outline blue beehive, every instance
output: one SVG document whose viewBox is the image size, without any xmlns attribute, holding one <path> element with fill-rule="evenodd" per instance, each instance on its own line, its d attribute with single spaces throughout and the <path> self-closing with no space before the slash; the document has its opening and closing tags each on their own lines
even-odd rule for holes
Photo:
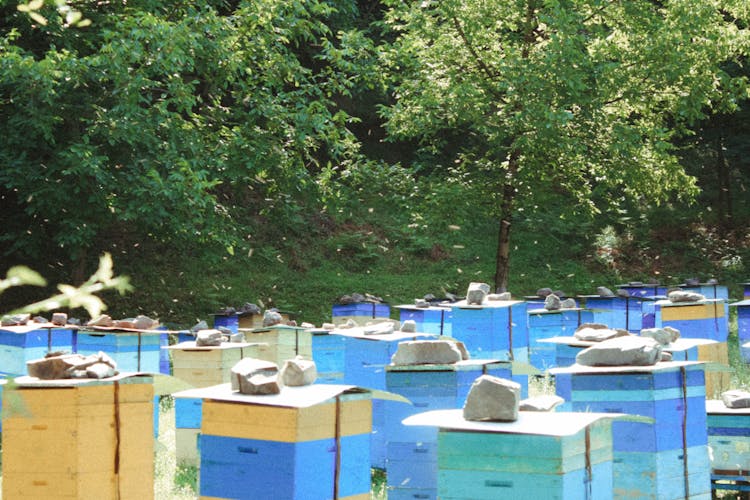
<svg viewBox="0 0 750 500">
<path fill-rule="evenodd" d="M 336 325 L 340 325 L 345 323 L 350 319 L 360 326 L 373 321 L 387 321 L 390 317 L 390 306 L 384 303 L 368 302 L 344 304 L 336 304 L 332 306 L 332 322 Z"/>
<path fill-rule="evenodd" d="M 234 333 L 237 333 L 239 328 L 239 316 L 236 312 L 234 313 L 219 313 L 213 314 L 213 328 L 218 329 L 219 327 L 223 327 L 228 329 Z"/>
<path fill-rule="evenodd" d="M 452 337 L 464 343 L 466 348 L 472 357 L 484 359 L 514 360 L 524 362 L 529 362 L 528 353 L 529 341 L 527 325 L 526 303 L 519 301 L 486 301 L 481 305 L 468 305 L 464 300 L 451 305 L 452 311 Z"/>
<path fill-rule="evenodd" d="M 609 500 L 613 498 L 613 447 L 610 415 L 590 413 L 519 412 L 519 419 L 513 422 L 468 421 L 463 419 L 462 410 L 440 410 L 413 415 L 403 422 L 408 425 L 439 427 L 437 451 L 438 461 L 438 497 L 446 499 L 496 500 L 502 498 L 516 499 Z"/>
<path fill-rule="evenodd" d="M 728 303 L 722 299 L 707 299 L 695 302 L 679 302 L 675 303 L 668 300 L 660 300 L 655 303 L 655 319 L 654 326 L 660 328 L 666 326 L 670 326 L 680 331 L 681 338 L 706 338 L 723 342 L 727 341 L 729 329 L 728 322 Z"/>
<path fill-rule="evenodd" d="M 315 385 L 300 387 L 284 387 L 279 395 L 251 396 L 232 391 L 228 384 L 184 392 L 190 397 L 203 398 L 203 415 L 200 440 L 200 464 L 199 493 L 201 497 L 243 499 L 273 498 L 278 499 L 368 499 L 370 490 L 369 439 L 371 423 L 371 402 L 369 394 L 352 386 L 340 385 Z"/>
<path fill-rule="evenodd" d="M 626 290 L 631 297 L 651 297 L 666 296 L 668 289 L 668 287 L 657 284 L 646 284 L 638 282 L 632 282 L 625 284 L 617 285 L 618 290 Z"/>
<path fill-rule="evenodd" d="M 708 443 L 712 450 L 711 459 L 711 468 L 712 486 L 714 490 L 729 490 L 750 491 L 750 408 L 727 408 L 721 400 L 708 400 L 706 404 L 708 433 Z"/>
<path fill-rule="evenodd" d="M 363 328 L 335 329 L 334 334 L 346 337 L 345 344 L 346 348 L 345 359 L 344 383 L 380 390 L 386 390 L 386 366 L 390 364 L 391 358 L 398 348 L 398 344 L 403 341 L 436 339 L 437 335 L 424 333 L 396 332 L 389 334 L 366 335 Z M 385 402 L 380 400 L 373 400 L 372 405 L 372 424 L 371 463 L 373 467 L 385 468 L 386 442 L 384 428 Z"/>
<path fill-rule="evenodd" d="M 593 322 L 601 323 L 613 328 L 623 329 L 636 333 L 645 328 L 653 327 L 653 297 L 606 297 L 590 295 L 591 296 L 582 296 L 586 310 L 590 311 Z M 643 303 L 649 303 L 645 308 Z"/>
<path fill-rule="evenodd" d="M 346 343 L 347 337 L 333 334 L 326 330 L 310 330 L 312 337 L 312 358 L 316 365 L 317 373 L 317 383 L 328 383 L 339 384 L 343 383 L 346 366 Z"/>
<path fill-rule="evenodd" d="M 747 283 L 743 283 L 739 284 L 743 286 L 743 299 L 750 299 L 750 282 L 745 282 Z"/>
<path fill-rule="evenodd" d="M 27 373 L 26 362 L 42 358 L 50 351 L 64 351 L 71 352 L 73 348 L 73 330 L 51 324 L 32 324 L 17 326 L 9 326 L 0 328 L 0 374 L 12 376 L 23 375 Z"/>
<path fill-rule="evenodd" d="M 549 311 L 545 309 L 533 309 L 528 312 L 529 360 L 534 367 L 544 370 L 555 366 L 556 360 L 556 350 L 554 345 L 540 341 L 544 339 L 561 336 L 571 336 L 581 324 L 591 322 L 593 318 L 591 312 L 580 308 Z"/>
<path fill-rule="evenodd" d="M 79 330 L 77 334 L 77 353 L 84 355 L 95 354 L 102 351 L 109 355 L 117 364 L 118 370 L 124 372 L 144 372 L 159 373 L 161 369 L 161 336 L 163 332 L 156 330 L 133 330 L 103 327 L 87 327 L 87 329 Z"/>
<path fill-rule="evenodd" d="M 677 286 L 683 290 L 695 292 L 703 295 L 708 299 L 722 299 L 728 302 L 729 296 L 728 287 L 717 283 L 702 283 L 697 285 L 693 285 L 681 284 Z"/>
<path fill-rule="evenodd" d="M 740 351 L 743 358 L 746 363 L 750 363 L 750 349 L 746 349 L 743 344 L 750 342 L 750 299 L 744 300 L 730 304 L 731 307 L 737 307 L 737 330 L 739 343 L 741 347 Z"/>
<path fill-rule="evenodd" d="M 566 410 L 632 414 L 651 418 L 654 422 L 617 422 L 613 423 L 614 463 L 614 493 L 617 498 L 645 498 L 657 500 L 710 497 L 710 477 L 706 427 L 704 374 L 702 364 L 693 362 L 662 362 L 652 366 L 592 367 L 576 365 L 566 368 L 553 369 L 557 394 L 568 401 L 563 406 Z"/>
<path fill-rule="evenodd" d="M 424 308 L 417 307 L 414 305 L 399 305 L 394 307 L 399 310 L 399 319 L 402 323 L 407 320 L 411 320 L 415 321 L 417 331 L 434 334 L 451 336 L 452 332 L 452 310 L 448 305 L 444 306 L 432 306 Z"/>
<path fill-rule="evenodd" d="M 406 397 L 412 404 L 387 401 L 385 416 L 387 486 L 389 498 L 437 498 L 437 429 L 426 427 L 417 428 L 403 426 L 402 420 L 411 415 L 429 410 L 462 408 L 472 384 L 480 375 L 487 374 L 521 383 L 523 398 L 528 394 L 528 378 L 519 375 L 513 376 L 512 362 L 491 360 L 465 360 L 451 365 L 411 365 L 403 366 L 391 365 L 386 368 L 386 387 L 388 391 Z"/>
</svg>

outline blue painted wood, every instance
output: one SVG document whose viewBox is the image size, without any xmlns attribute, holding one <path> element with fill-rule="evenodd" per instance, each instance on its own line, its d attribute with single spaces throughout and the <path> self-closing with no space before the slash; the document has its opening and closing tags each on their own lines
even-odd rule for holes
<svg viewBox="0 0 750 500">
<path fill-rule="evenodd" d="M 60 351 L 73 352 L 73 331 L 66 328 L 41 328 L 30 332 L 18 333 L 4 329 L 0 329 L 0 374 L 11 376 L 27 375 L 26 362 L 42 358 L 50 351 Z"/>
<path fill-rule="evenodd" d="M 730 305 L 731 306 L 736 307 L 737 315 L 737 331 L 740 348 L 740 352 L 743 359 L 746 363 L 750 363 L 750 346 L 744 345 L 750 342 L 750 300 L 746 300 L 741 301 Z"/>
<path fill-rule="evenodd" d="M 665 286 L 650 284 L 638 284 L 631 283 L 625 284 L 617 285 L 617 289 L 627 291 L 631 297 L 649 297 L 666 296 L 668 288 Z"/>
<path fill-rule="evenodd" d="M 388 304 L 378 303 L 366 303 L 358 303 L 341 305 L 340 303 L 332 306 L 332 317 L 351 316 L 358 316 L 376 318 L 385 318 L 390 317 L 390 307 Z"/>
<path fill-rule="evenodd" d="M 654 315 L 654 327 L 670 326 L 679 330 L 682 338 L 705 338 L 722 342 L 727 342 L 729 330 L 729 303 L 721 299 L 710 299 L 711 312 L 705 317 L 700 318 L 670 319 L 664 319 L 664 311 L 668 309 L 673 313 L 679 314 L 681 309 L 688 311 L 691 306 L 679 305 L 674 305 L 668 301 L 656 301 Z"/>
<path fill-rule="evenodd" d="M 399 311 L 399 320 L 402 322 L 409 320 L 415 321 L 416 325 L 417 331 L 422 332 L 440 335 L 452 335 L 452 310 L 450 307 L 434 306 L 427 308 L 418 308 L 415 306 L 401 305 L 397 307 Z"/>
<path fill-rule="evenodd" d="M 463 342 L 472 358 L 510 360 L 528 362 L 528 357 L 524 358 L 528 351 L 523 349 L 529 346 L 527 322 L 526 303 L 513 301 L 484 306 L 452 305 L 452 336 L 456 339 Z"/>
<path fill-rule="evenodd" d="M 194 398 L 174 397 L 175 411 L 175 424 L 176 428 L 200 428 L 202 419 L 202 399 L 198 398 Z"/>
<path fill-rule="evenodd" d="M 387 496 L 388 500 L 437 500 L 437 489 L 426 489 L 410 488 L 405 486 L 398 488 L 392 488 L 388 490 Z"/>
<path fill-rule="evenodd" d="M 529 359 L 530 364 L 541 370 L 545 370 L 556 366 L 556 345 L 548 343 L 540 342 L 538 340 L 562 336 L 572 336 L 577 328 L 583 323 L 592 322 L 594 317 L 591 311 L 577 309 L 550 311 L 542 309 L 528 311 Z"/>
<path fill-rule="evenodd" d="M 312 358 L 316 365 L 317 373 L 317 383 L 328 383 L 339 384 L 344 383 L 346 364 L 346 345 L 347 337 L 339 335 L 332 335 L 325 331 L 312 331 Z"/>
<path fill-rule="evenodd" d="M 713 284 L 703 283 L 696 286 L 690 286 L 683 284 L 678 285 L 682 290 L 695 292 L 704 296 L 708 299 L 718 299 L 729 300 L 728 286 L 717 284 Z"/>
<path fill-rule="evenodd" d="M 236 313 L 227 315 L 221 314 L 217 314 L 213 315 L 213 328 L 218 329 L 219 327 L 223 327 L 228 329 L 234 333 L 237 333 L 239 328 L 239 315 Z"/>
<path fill-rule="evenodd" d="M 135 332 L 97 332 L 79 331 L 77 337 L 77 352 L 85 356 L 103 351 L 115 360 L 119 371 L 138 371 L 160 373 L 161 369 L 161 334 L 139 334 Z"/>
</svg>

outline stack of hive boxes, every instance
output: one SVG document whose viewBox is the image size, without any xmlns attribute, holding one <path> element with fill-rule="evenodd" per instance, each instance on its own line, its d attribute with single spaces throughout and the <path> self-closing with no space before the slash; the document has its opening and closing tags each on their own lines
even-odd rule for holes
<svg viewBox="0 0 750 500">
<path fill-rule="evenodd" d="M 390 306 L 384 303 L 368 302 L 359 302 L 361 303 L 341 304 L 336 304 L 332 306 L 332 321 L 334 325 L 341 325 L 347 323 L 350 319 L 360 326 L 364 326 L 368 323 L 373 322 L 388 321 L 390 317 Z"/>
<path fill-rule="evenodd" d="M 312 334 L 309 329 L 300 327 L 278 324 L 272 326 L 249 329 L 240 328 L 239 332 L 244 334 L 246 342 L 258 344 L 257 358 L 276 363 L 278 366 L 282 366 L 286 360 L 294 358 L 299 355 L 307 359 L 312 359 Z"/>
<path fill-rule="evenodd" d="M 6 326 L 0 328 L 0 374 L 12 376 L 23 375 L 27 374 L 26 365 L 28 361 L 43 358 L 49 351 L 62 351 L 73 352 L 73 329 L 51 325 L 29 324 L 16 326 Z"/>
<path fill-rule="evenodd" d="M 529 332 L 527 328 L 527 319 L 526 304 L 521 301 L 486 301 L 481 305 L 470 305 L 463 301 L 451 304 L 452 314 L 452 337 L 464 343 L 472 358 L 485 359 L 512 360 L 524 362 L 529 362 Z"/>
</svg>

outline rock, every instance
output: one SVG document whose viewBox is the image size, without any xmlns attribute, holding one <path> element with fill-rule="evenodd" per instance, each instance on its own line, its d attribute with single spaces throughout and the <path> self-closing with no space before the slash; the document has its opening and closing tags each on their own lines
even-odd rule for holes
<svg viewBox="0 0 750 500">
<path fill-rule="evenodd" d="M 628 283 L 630 284 L 628 285 L 633 286 L 643 286 L 643 283 L 640 281 L 632 281 Z"/>
<path fill-rule="evenodd" d="M 159 322 L 147 316 L 143 315 L 137 315 L 134 321 L 135 328 L 141 330 L 150 330 L 158 326 Z"/>
<path fill-rule="evenodd" d="M 412 333 L 416 333 L 417 331 L 417 326 L 416 321 L 412 320 L 406 320 L 401 323 L 400 331 L 405 332 Z"/>
<path fill-rule="evenodd" d="M 456 302 L 460 299 L 456 295 L 452 293 L 446 292 L 445 295 L 446 300 L 447 300 L 452 303 L 455 302 Z"/>
<path fill-rule="evenodd" d="M 467 304 L 474 305 L 481 305 L 490 291 L 489 285 L 485 283 L 473 282 L 469 284 L 466 298 Z"/>
<path fill-rule="evenodd" d="M 86 326 L 112 327 L 113 325 L 113 320 L 109 315 L 103 314 L 98 317 L 89 321 Z"/>
<path fill-rule="evenodd" d="M 315 325 L 311 323 L 307 322 L 302 322 L 300 326 L 302 328 L 308 329 L 312 329 L 315 328 Z"/>
<path fill-rule="evenodd" d="M 544 309 L 552 311 L 553 310 L 559 310 L 561 307 L 561 301 L 557 295 L 553 294 L 550 294 L 546 296 L 544 304 Z"/>
<path fill-rule="evenodd" d="M 79 326 L 81 325 L 81 321 L 79 318 L 71 317 L 73 318 L 68 318 L 68 324 L 71 325 L 75 326 Z"/>
<path fill-rule="evenodd" d="M 229 337 L 229 342 L 232 343 L 242 343 L 246 341 L 244 333 L 232 333 Z"/>
<path fill-rule="evenodd" d="M 463 342 L 461 341 L 456 340 L 452 340 L 456 347 L 459 351 L 461 355 L 461 359 L 464 360 L 468 360 L 470 359 L 470 355 Z"/>
<path fill-rule="evenodd" d="M 233 307 L 229 306 L 221 308 L 217 311 L 217 315 L 228 316 L 230 316 L 236 314 L 236 309 Z"/>
<path fill-rule="evenodd" d="M 59 326 L 63 326 L 68 324 L 68 315 L 64 313 L 52 313 L 52 324 L 55 325 Z"/>
<path fill-rule="evenodd" d="M 706 297 L 699 293 L 688 291 L 673 291 L 668 294 L 668 299 L 673 303 L 696 302 L 701 301 L 706 299 Z"/>
<path fill-rule="evenodd" d="M 664 362 L 668 362 L 673 360 L 673 356 L 671 352 L 666 351 L 662 351 L 661 355 L 661 359 L 660 361 Z"/>
<path fill-rule="evenodd" d="M 577 305 L 574 299 L 570 298 L 567 298 L 561 302 L 560 307 L 562 309 L 570 309 L 577 308 Z"/>
<path fill-rule="evenodd" d="M 276 325 L 282 323 L 283 319 L 282 315 L 277 311 L 270 310 L 266 310 L 262 322 L 262 326 L 267 327 Z"/>
<path fill-rule="evenodd" d="M 599 286 L 596 290 L 598 295 L 601 297 L 613 297 L 616 295 L 608 288 L 603 286 Z"/>
<path fill-rule="evenodd" d="M 359 293 L 353 293 L 351 296 L 351 300 L 355 303 L 361 303 L 366 302 L 366 296 Z"/>
<path fill-rule="evenodd" d="M 576 357 L 576 362 L 581 365 L 590 366 L 652 366 L 661 360 L 662 346 L 653 339 L 629 335 L 603 341 L 578 353 Z"/>
<path fill-rule="evenodd" d="M 551 293 L 553 294 L 560 298 L 561 300 L 566 298 L 567 296 L 565 292 L 561 290 L 555 290 Z"/>
<path fill-rule="evenodd" d="M 257 305 L 253 303 L 246 303 L 241 306 L 237 312 L 239 316 L 254 315 L 258 315 L 262 314 L 261 308 Z"/>
<path fill-rule="evenodd" d="M 45 324 L 49 322 L 50 321 L 46 318 L 42 316 L 36 316 L 31 320 L 36 323 Z"/>
<path fill-rule="evenodd" d="M 28 361 L 26 365 L 28 374 L 33 377 L 43 380 L 52 380 L 69 378 L 69 370 L 83 363 L 84 357 L 78 354 L 70 354 L 66 355 L 56 356 L 33 360 Z"/>
<path fill-rule="evenodd" d="M 194 334 L 201 330 L 208 330 L 209 328 L 208 324 L 204 320 L 200 320 L 197 324 L 192 327 L 191 326 L 190 332 L 194 333 Z"/>
<path fill-rule="evenodd" d="M 329 330 L 334 330 L 336 327 L 336 325 L 332 323 L 324 323 L 321 325 L 321 329 L 324 330 L 331 331 Z"/>
<path fill-rule="evenodd" d="M 222 335 L 228 338 L 229 337 L 235 333 L 230 329 L 224 326 L 220 326 L 216 328 Z"/>
<path fill-rule="evenodd" d="M 741 390 L 730 390 L 722 393 L 721 398 L 724 404 L 728 408 L 750 408 L 750 392 L 745 391 Z"/>
<path fill-rule="evenodd" d="M 430 303 L 432 302 L 436 302 L 437 300 L 434 294 L 433 294 L 427 293 L 429 294 L 425 294 L 423 298 L 426 302 Z"/>
<path fill-rule="evenodd" d="M 128 318 L 130 319 L 114 320 L 113 319 L 112 325 L 114 328 L 127 329 L 135 329 L 134 318 Z"/>
<path fill-rule="evenodd" d="M 217 329 L 210 329 L 197 332 L 196 339 L 196 346 L 220 346 L 222 342 L 223 337 L 222 332 Z"/>
<path fill-rule="evenodd" d="M 237 390 L 244 394 L 278 394 L 282 388 L 282 383 L 278 376 L 278 367 L 275 363 L 263 360 L 252 358 L 244 358 L 234 365 L 231 370 L 231 384 L 232 390 Z"/>
<path fill-rule="evenodd" d="M 488 301 L 508 301 L 512 300 L 512 296 L 510 292 L 502 292 L 504 293 L 488 294 L 487 297 L 486 297 Z"/>
<path fill-rule="evenodd" d="M 586 322 L 579 325 L 575 331 L 579 331 L 585 329 L 601 329 L 605 330 L 610 329 L 608 325 L 601 323 L 590 322 Z"/>
<path fill-rule="evenodd" d="M 295 359 L 286 360 L 281 370 L 280 375 L 284 386 L 304 386 L 313 384 L 317 377 L 317 372 L 315 363 L 311 360 L 307 360 L 298 355 Z"/>
<path fill-rule="evenodd" d="M 25 325 L 29 322 L 30 318 L 30 314 L 17 314 L 13 315 L 4 315 L 0 321 L 0 326 L 18 326 Z"/>
<path fill-rule="evenodd" d="M 711 278 L 706 281 L 707 286 L 708 285 L 718 285 L 719 282 L 718 281 L 716 278 Z"/>
<path fill-rule="evenodd" d="M 619 337 L 630 335 L 628 331 L 620 329 L 598 328 L 579 328 L 574 333 L 574 338 L 583 341 L 600 342 Z"/>
<path fill-rule="evenodd" d="M 430 303 L 427 301 L 423 299 L 415 299 L 414 302 L 416 307 L 419 308 L 426 308 L 430 307 Z"/>
<path fill-rule="evenodd" d="M 544 287 L 546 288 L 541 288 L 536 291 L 536 295 L 539 297 L 544 298 L 552 294 L 552 288 L 548 288 Z"/>
<path fill-rule="evenodd" d="M 379 323 L 370 324 L 363 327 L 363 333 L 366 335 L 380 335 L 391 334 L 395 332 L 394 323 L 390 322 L 377 322 Z"/>
<path fill-rule="evenodd" d="M 521 401 L 519 405 L 519 410 L 524 411 L 549 412 L 554 411 L 554 409 L 565 401 L 562 397 L 555 395 L 543 395 L 539 396 L 528 398 Z"/>
<path fill-rule="evenodd" d="M 629 291 L 625 289 L 618 289 L 616 292 L 617 297 L 626 298 L 628 298 L 630 295 Z"/>
<path fill-rule="evenodd" d="M 113 367 L 108 364 L 103 363 L 99 362 L 87 367 L 86 371 L 85 371 L 87 378 L 91 378 L 100 379 L 112 377 L 116 375 L 117 371 Z"/>
<path fill-rule="evenodd" d="M 690 277 L 692 278 L 687 278 L 685 281 L 686 286 L 694 287 L 700 285 L 700 279 L 696 277 Z"/>
<path fill-rule="evenodd" d="M 463 408 L 463 416 L 466 420 L 510 421 L 516 421 L 518 417 L 518 412 L 520 400 L 521 387 L 518 383 L 505 379 L 488 375 L 482 375 L 475 380 L 471 387 Z"/>
<path fill-rule="evenodd" d="M 419 341 L 407 341 L 399 343 L 397 350 L 393 355 L 391 359 L 392 364 L 397 365 L 445 364 L 453 364 L 462 360 L 462 355 L 455 342 L 443 340 L 423 340 Z"/>
<path fill-rule="evenodd" d="M 667 326 L 662 328 L 652 328 L 642 329 L 640 333 L 641 337 L 647 337 L 652 338 L 662 345 L 667 345 L 677 340 L 680 336 L 679 331 L 671 327 Z"/>
</svg>

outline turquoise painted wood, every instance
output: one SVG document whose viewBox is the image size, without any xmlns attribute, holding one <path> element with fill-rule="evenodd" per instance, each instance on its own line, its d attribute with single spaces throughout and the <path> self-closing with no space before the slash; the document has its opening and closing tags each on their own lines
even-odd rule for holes
<svg viewBox="0 0 750 500">
<path fill-rule="evenodd" d="M 198 398 L 176 397 L 174 399 L 175 411 L 175 424 L 176 428 L 201 429 L 202 412 L 202 399 Z"/>
<path fill-rule="evenodd" d="M 10 376 L 18 376 L 27 374 L 26 362 L 42 358 L 50 351 L 60 351 L 73 352 L 73 331 L 66 328 L 41 328 L 21 333 L 14 331 L 14 327 L 0 328 L 0 374 Z"/>
<path fill-rule="evenodd" d="M 582 296 L 584 307 L 591 312 L 593 322 L 605 324 L 611 328 L 618 328 L 627 330 L 633 333 L 639 333 L 641 329 L 649 326 L 644 326 L 644 316 L 649 312 L 649 306 L 644 311 L 644 303 L 651 303 L 653 306 L 653 298 L 649 297 L 605 297 L 589 295 L 587 296 Z M 653 326 L 653 317 L 645 319 L 647 324 L 651 320 L 651 326 Z"/>
<path fill-rule="evenodd" d="M 703 295 L 708 299 L 722 299 L 728 302 L 729 298 L 728 288 L 726 285 L 703 283 L 696 286 L 691 286 L 684 284 L 677 285 L 683 290 L 695 292 Z"/>
<path fill-rule="evenodd" d="M 338 317 L 350 316 L 376 318 L 386 318 L 390 317 L 390 307 L 388 304 L 367 302 L 365 303 L 357 303 L 341 305 L 341 304 L 332 305 L 332 315 L 334 319 Z"/>
<path fill-rule="evenodd" d="M 112 357 L 117 364 L 118 370 L 129 372 L 146 372 L 159 373 L 161 369 L 161 336 L 160 332 L 146 333 L 141 333 L 125 331 L 99 331 L 95 332 L 82 330 L 77 332 L 77 353 L 84 355 L 95 354 L 102 351 Z"/>
<path fill-rule="evenodd" d="M 750 347 L 744 347 L 750 340 L 750 299 L 746 299 L 744 300 L 730 304 L 730 307 L 735 307 L 737 312 L 737 330 L 740 347 L 740 352 L 745 362 L 750 364 Z"/>
<path fill-rule="evenodd" d="M 417 330 L 421 332 L 450 336 L 452 333 L 452 311 L 450 307 L 446 306 L 431 306 L 427 308 L 419 308 L 413 305 L 400 305 L 395 307 L 399 310 L 399 320 L 402 322 L 409 320 L 415 321 Z"/>
<path fill-rule="evenodd" d="M 572 336 L 575 331 L 581 324 L 593 321 L 593 314 L 589 311 L 580 308 L 551 311 L 543 309 L 529 310 L 528 315 L 529 355 L 529 363 L 542 371 L 556 366 L 556 345 L 538 341 L 561 336 Z"/>
<path fill-rule="evenodd" d="M 528 336 L 526 303 L 518 301 L 507 301 L 489 302 L 480 306 L 468 305 L 463 301 L 451 305 L 452 311 L 452 336 L 456 339 L 463 342 L 472 358 L 485 359 L 514 360 L 528 363 Z"/>
<path fill-rule="evenodd" d="M 317 373 L 316 383 L 341 384 L 344 380 L 344 375 L 346 367 L 345 357 L 346 353 L 346 343 L 347 337 L 331 334 L 329 332 L 321 330 L 312 330 L 312 358 L 316 365 Z"/>
<path fill-rule="evenodd" d="M 716 490 L 750 491 L 750 409 L 731 409 L 726 407 L 721 400 L 709 400 L 707 406 L 708 444 L 712 451 L 711 456 L 712 487 Z"/>
</svg>

